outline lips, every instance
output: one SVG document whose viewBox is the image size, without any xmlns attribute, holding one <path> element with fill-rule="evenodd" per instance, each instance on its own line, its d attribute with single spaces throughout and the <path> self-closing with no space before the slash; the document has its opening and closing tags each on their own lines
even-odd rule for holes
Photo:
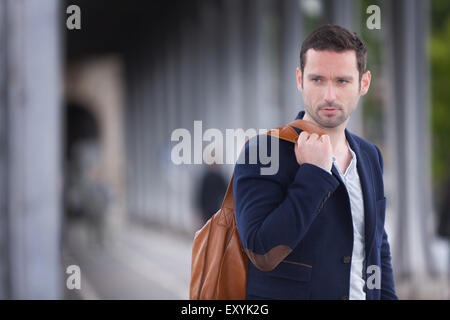
<svg viewBox="0 0 450 320">
<path fill-rule="evenodd" d="M 334 108 L 325 108 L 321 109 L 322 111 L 323 112 L 326 114 L 330 114 L 334 113 L 338 111 L 338 109 Z"/>
</svg>

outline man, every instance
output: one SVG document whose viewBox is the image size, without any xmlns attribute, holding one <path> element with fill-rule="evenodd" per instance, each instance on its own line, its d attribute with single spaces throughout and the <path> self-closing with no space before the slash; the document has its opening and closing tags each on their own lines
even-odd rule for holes
<svg viewBox="0 0 450 320">
<path fill-rule="evenodd" d="M 223 197 L 227 189 L 227 182 L 223 176 L 220 171 L 219 165 L 215 162 L 211 164 L 206 166 L 206 168 L 202 175 L 198 190 L 197 191 L 197 206 L 200 212 L 201 219 L 204 225 L 211 217 L 220 207 L 222 203 Z"/>
<path fill-rule="evenodd" d="M 239 164 L 235 166 L 233 186 L 237 226 L 243 247 L 249 258 L 246 294 L 248 299 L 396 299 L 388 239 L 384 227 L 386 201 L 382 179 L 383 162 L 380 150 L 376 146 L 349 132 L 346 127 L 352 113 L 356 109 L 359 98 L 367 93 L 372 75 L 366 69 L 366 47 L 356 34 L 336 25 L 326 25 L 312 32 L 302 44 L 299 67 L 296 71 L 298 88 L 302 93 L 305 110 L 300 112 L 296 118 L 310 121 L 322 128 L 327 134 L 322 136 L 301 132 L 296 145 L 283 140 L 279 141 L 279 171 L 274 175 L 260 175 L 260 169 L 264 164 Z M 253 144 L 265 140 L 258 137 L 250 141 L 241 155 L 247 158 Z M 266 142 L 269 154 L 271 142 L 269 136 Z"/>
</svg>

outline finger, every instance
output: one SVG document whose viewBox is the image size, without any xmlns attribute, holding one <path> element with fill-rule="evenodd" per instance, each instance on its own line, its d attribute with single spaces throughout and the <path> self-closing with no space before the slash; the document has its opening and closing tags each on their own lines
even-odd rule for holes
<svg viewBox="0 0 450 320">
<path fill-rule="evenodd" d="M 309 137 L 310 134 L 308 132 L 304 131 L 302 131 L 299 136 L 297 142 L 299 144 L 301 144 L 307 141 Z"/>
<path fill-rule="evenodd" d="M 320 139 L 325 142 L 330 141 L 330 139 L 329 135 L 325 134 L 323 135 L 321 135 Z"/>
<path fill-rule="evenodd" d="M 309 140 L 311 140 L 315 141 L 319 139 L 319 137 L 317 133 L 312 133 L 309 138 Z"/>
</svg>

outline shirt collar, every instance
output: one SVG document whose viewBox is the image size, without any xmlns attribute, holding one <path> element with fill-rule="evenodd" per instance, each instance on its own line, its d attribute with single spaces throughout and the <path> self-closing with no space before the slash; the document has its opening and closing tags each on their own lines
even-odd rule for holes
<svg viewBox="0 0 450 320">
<path fill-rule="evenodd" d="M 340 170 L 335 162 L 336 162 L 337 159 L 336 158 L 333 154 L 332 159 L 332 160 L 340 174 L 344 175 L 342 176 L 346 176 L 351 172 L 353 172 L 356 167 L 357 162 L 357 158 L 355 153 L 351 148 L 347 140 L 346 142 L 352 157 L 352 159 L 350 163 L 347 168 L 345 173 L 340 172 Z"/>
</svg>

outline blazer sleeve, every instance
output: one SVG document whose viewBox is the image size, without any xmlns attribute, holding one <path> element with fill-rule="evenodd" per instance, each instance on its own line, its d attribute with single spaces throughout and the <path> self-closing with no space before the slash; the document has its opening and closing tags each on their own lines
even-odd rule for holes
<svg viewBox="0 0 450 320">
<path fill-rule="evenodd" d="M 293 144 L 283 141 L 279 145 L 279 170 L 274 175 L 262 175 L 260 169 L 266 165 L 261 164 L 258 157 L 256 164 L 243 163 L 235 165 L 233 186 L 237 227 L 243 247 L 252 263 L 259 269 L 263 271 L 271 271 L 295 248 L 302 239 L 317 216 L 323 204 L 339 185 L 337 179 L 321 168 L 311 164 L 298 165 L 295 160 Z M 241 154 L 240 158 L 248 159 L 252 143 L 258 143 L 260 137 L 250 140 Z M 272 157 L 271 145 L 268 140 L 267 145 L 268 154 Z M 293 167 L 292 155 L 294 155 L 295 167 Z M 289 167 L 295 170 L 285 170 Z M 271 137 L 267 140 L 278 138 Z"/>
</svg>

